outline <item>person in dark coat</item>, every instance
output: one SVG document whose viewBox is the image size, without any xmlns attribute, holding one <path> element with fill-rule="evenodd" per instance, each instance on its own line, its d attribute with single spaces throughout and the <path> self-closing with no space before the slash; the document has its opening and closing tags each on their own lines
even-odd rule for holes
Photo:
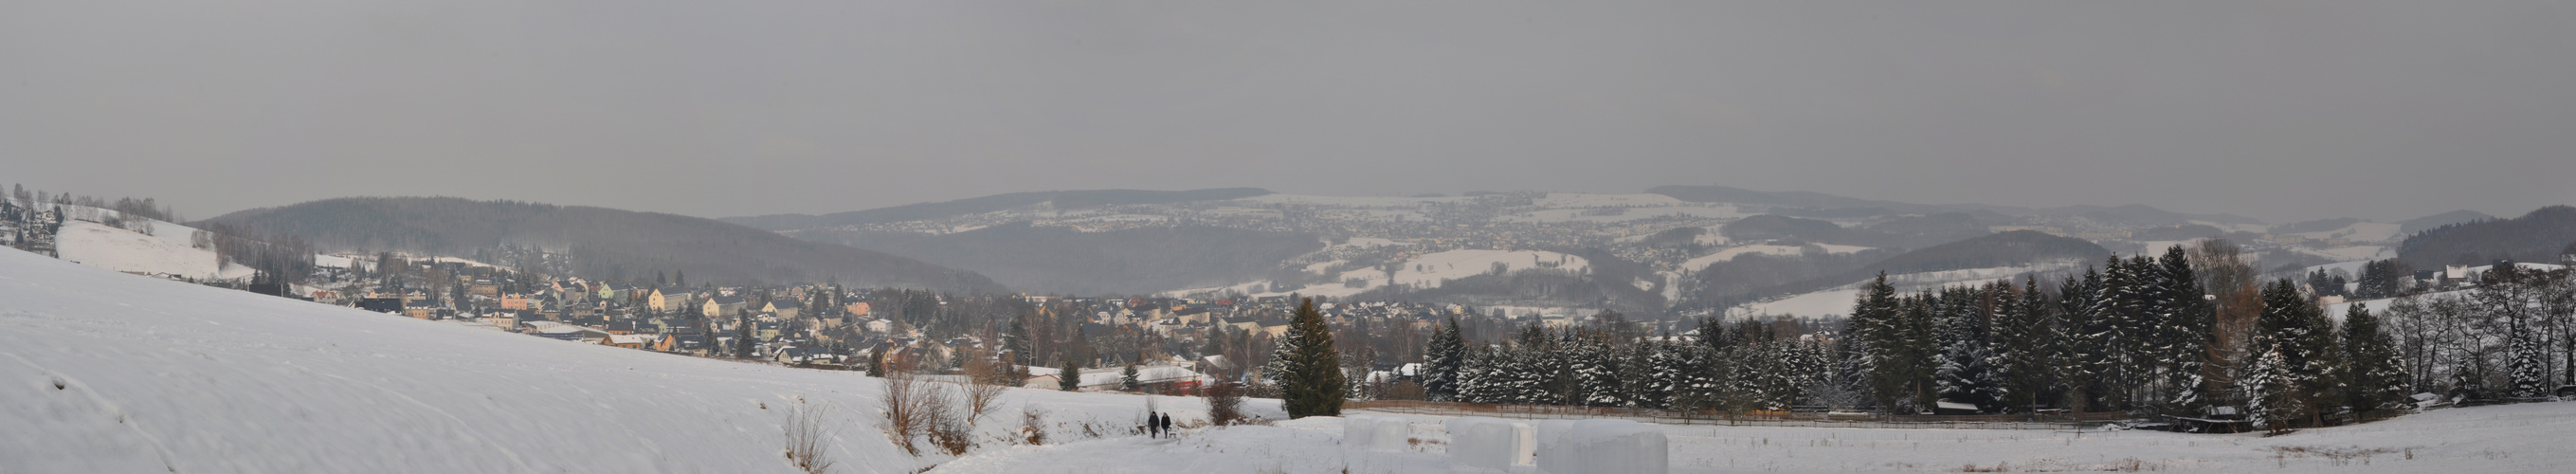
<svg viewBox="0 0 2576 474">
<path fill-rule="evenodd" d="M 1161 431 L 1167 435 L 1172 434 L 1172 420 L 1167 413 L 1160 415 L 1159 423 Z"/>
</svg>

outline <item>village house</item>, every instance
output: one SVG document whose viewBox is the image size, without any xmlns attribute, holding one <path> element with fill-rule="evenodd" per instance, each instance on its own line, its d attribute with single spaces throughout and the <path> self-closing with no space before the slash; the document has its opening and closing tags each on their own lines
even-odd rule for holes
<svg viewBox="0 0 2576 474">
<path fill-rule="evenodd" d="M 742 310 L 748 304 L 745 300 L 737 296 L 726 295 L 709 298 L 702 306 L 702 315 L 710 318 L 729 317 Z"/>
<path fill-rule="evenodd" d="M 658 312 L 665 312 L 676 311 L 690 299 L 692 295 L 687 290 L 674 287 L 653 290 L 647 297 L 647 303 L 649 307 Z"/>
<path fill-rule="evenodd" d="M 612 333 L 601 339 L 601 344 L 611 346 L 632 349 L 643 349 L 650 344 L 653 336 L 647 335 L 625 334 L 616 334 Z"/>
<path fill-rule="evenodd" d="M 763 306 L 759 311 L 774 314 L 781 319 L 794 319 L 798 316 L 801 304 L 797 299 L 776 299 Z"/>
</svg>

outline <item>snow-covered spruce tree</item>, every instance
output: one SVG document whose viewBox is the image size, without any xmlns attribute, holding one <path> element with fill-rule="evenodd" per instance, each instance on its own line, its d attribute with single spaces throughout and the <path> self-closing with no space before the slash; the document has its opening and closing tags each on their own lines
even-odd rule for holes
<svg viewBox="0 0 2576 474">
<path fill-rule="evenodd" d="M 1531 379 L 1529 374 L 1513 373 L 1520 368 L 1518 350 L 1487 347 L 1476 351 L 1471 360 L 1475 362 L 1468 365 L 1467 374 L 1462 380 L 1462 393 L 1472 399 L 1473 403 L 1498 404 L 1518 403 L 1525 383 Z"/>
<path fill-rule="evenodd" d="M 1556 405 L 1564 403 L 1563 394 L 1555 388 L 1562 385 L 1560 380 L 1565 373 L 1564 366 L 1555 350 L 1543 345 L 1517 347 L 1507 353 L 1505 368 L 1500 375 L 1506 403 L 1532 405 Z"/>
<path fill-rule="evenodd" d="M 2268 286 L 2263 293 L 2264 308 L 2257 322 L 2256 347 L 2268 347 L 2281 355 L 2286 370 L 2283 380 L 2287 393 L 2275 394 L 2295 399 L 2301 412 L 2299 417 L 2315 421 L 2322 415 L 2321 408 L 2337 406 L 2342 390 L 2341 352 L 2336 347 L 2332 324 L 2307 298 L 2291 280 L 2281 279 Z M 2280 418 L 2273 421 L 2288 423 L 2290 419 Z"/>
<path fill-rule="evenodd" d="M 2044 396 L 2053 386 L 2057 369 L 2054 356 L 2057 346 L 2058 331 L 2052 314 L 2048 312 L 2044 295 L 2037 288 L 2035 277 L 2028 277 L 2019 294 L 2004 311 L 2003 322 L 1995 327 L 2006 387 L 2004 404 L 2008 410 L 2028 410 L 2043 404 L 2052 404 L 2056 401 Z"/>
<path fill-rule="evenodd" d="M 1619 406 L 1632 407 L 1660 406 L 1664 402 L 1664 398 L 1651 396 L 1648 391 L 1654 384 L 1652 377 L 1653 372 L 1649 363 L 1653 349 L 1643 342 L 1628 344 L 1620 352 L 1623 357 L 1618 367 L 1618 381 L 1621 385 L 1621 398 Z"/>
<path fill-rule="evenodd" d="M 1906 396 L 1903 400 L 1919 411 L 1932 407 L 1938 394 L 1934 391 L 1940 352 L 1937 324 L 1935 314 L 1940 304 L 1939 298 L 1927 290 L 1908 300 L 1900 314 L 1903 336 L 1899 341 Z"/>
<path fill-rule="evenodd" d="M 1791 392 L 1790 405 L 1810 404 L 1819 405 L 1828 404 L 1819 395 L 1818 389 L 1828 384 L 1833 379 L 1835 365 L 1829 348 L 1825 346 L 1820 338 L 1812 339 L 1793 339 L 1784 343 L 1790 345 L 1790 356 L 1784 364 L 1787 368 L 1787 389 Z"/>
<path fill-rule="evenodd" d="M 1281 336 L 1272 340 L 1271 352 L 1261 368 L 1260 379 L 1271 386 L 1284 388 L 1287 382 L 1286 378 L 1297 369 L 1293 355 L 1294 348 L 1289 341 L 1297 340 L 1302 337 L 1302 327 L 1292 323 Z"/>
<path fill-rule="evenodd" d="M 2212 341 L 2216 317 L 2215 307 L 2202 290 L 2203 285 L 2183 248 L 2177 245 L 2170 248 L 2158 262 L 2163 274 L 2160 304 L 2164 305 L 2159 330 L 2162 347 L 2159 358 L 2163 368 L 2166 397 L 2165 404 L 2172 413 L 2197 414 L 2218 396 L 2204 382 L 2204 368 L 2211 363 L 2208 348 Z"/>
<path fill-rule="evenodd" d="M 1142 385 L 1139 379 L 1139 371 L 1138 366 L 1131 364 L 1124 367 L 1121 374 L 1121 383 L 1120 390 L 1130 392 L 1141 391 Z"/>
<path fill-rule="evenodd" d="M 1900 320 L 1900 303 L 1882 270 L 1856 299 L 1847 328 L 1851 339 L 1861 342 L 1856 346 L 1867 360 L 1859 366 L 1865 369 L 1872 398 L 1877 406 L 1892 407 L 1898 398 L 1906 397 L 1904 368 L 1908 363 L 1903 360 L 1905 334 Z M 1713 325 L 1702 324 L 1702 332 L 1707 331 Z"/>
<path fill-rule="evenodd" d="M 1667 342 L 1653 342 L 1644 345 L 1649 352 L 1644 364 L 1647 382 L 1635 394 L 1639 407 L 1659 409 L 1688 409 L 1679 399 L 1682 388 L 1688 381 L 1686 361 L 1688 357 L 1681 346 Z"/>
<path fill-rule="evenodd" d="M 1339 416 L 1346 384 L 1339 361 L 1340 353 L 1335 347 L 1332 333 L 1310 299 L 1305 299 L 1290 321 L 1290 336 L 1279 342 L 1288 347 L 1287 375 L 1282 378 L 1283 405 L 1292 419 L 1310 416 Z"/>
<path fill-rule="evenodd" d="M 2472 295 L 2482 309 L 2504 324 L 2506 384 L 2507 396 L 2519 398 L 2535 398 L 2549 396 L 2547 355 L 2543 353 L 2544 318 L 2540 316 L 2542 275 L 2513 266 L 2499 266 L 2481 276 L 2481 286 Z"/>
<path fill-rule="evenodd" d="M 2107 404 L 2123 409 L 2135 409 L 2161 398 L 2152 395 L 2156 387 L 2154 371 L 2156 359 L 2162 355 L 2157 350 L 2157 333 L 2154 328 L 2160 318 L 2156 314 L 2156 296 L 2162 289 L 2160 273 L 2152 263 L 2141 256 L 2125 260 L 2114 257 L 2105 275 L 2104 296 L 2098 302 L 2105 304 L 2102 314 L 2106 315 L 2104 329 L 2112 334 L 2104 340 L 2104 348 L 2108 353 L 2105 363 Z"/>
<path fill-rule="evenodd" d="M 1425 360 L 1422 367 L 1422 384 L 1428 399 L 1435 401 L 1451 401 L 1457 398 L 1459 377 L 1465 349 L 1458 319 L 1452 315 L 1443 326 L 1435 327 L 1425 349 Z"/>
<path fill-rule="evenodd" d="M 1778 370 L 1775 346 L 1766 341 L 1757 338 L 1739 345 L 1734 351 L 1734 392 L 1737 397 L 1735 411 L 1778 409 L 1780 395 L 1774 382 Z"/>
<path fill-rule="evenodd" d="M 1945 314 L 1941 317 L 1944 346 L 1936 373 L 1936 386 L 1940 400 L 1977 405 L 1982 410 L 1993 410 L 2001 404 L 2002 387 L 1999 374 L 1991 364 L 1993 357 L 1977 321 L 1979 316 L 1971 298 L 1965 291 L 1954 291 L 1945 297 Z"/>
<path fill-rule="evenodd" d="M 2407 400 L 2409 377 L 2393 340 L 2385 331 L 2379 318 L 2371 312 L 2367 304 L 2355 303 L 2349 309 L 2340 333 L 2351 376 L 2347 398 L 2348 403 L 2359 410 L 2370 410 L 2394 406 Z"/>
<path fill-rule="evenodd" d="M 1607 335 L 1595 333 L 1580 337 L 1571 352 L 1574 365 L 1579 405 L 1589 406 L 1622 406 L 1627 398 L 1624 388 L 1625 383 L 1620 379 L 1622 358 L 1601 338 Z"/>
<path fill-rule="evenodd" d="M 2105 400 L 2110 374 L 2106 372 L 2114 365 L 2110 352 L 2104 348 L 2115 336 L 2112 320 L 2102 313 L 2104 305 L 2099 302 L 2104 284 L 2103 275 L 2095 269 L 2089 267 L 2081 278 L 2070 278 L 2060 289 L 2061 314 L 2066 317 L 2067 336 L 2064 366 L 2068 373 L 2068 385 L 2073 391 L 2072 395 L 2084 411 L 2102 411 L 2113 409 Z"/>
<path fill-rule="evenodd" d="M 1873 392 L 1873 383 L 1874 364 L 1868 340 L 1850 335 L 1848 320 L 1846 328 L 1835 349 L 1837 355 L 1836 378 L 1833 383 L 1840 386 L 1838 395 L 1842 397 L 1841 403 L 1834 404 L 1836 408 L 1849 410 L 1880 407 L 1878 398 Z"/>
<path fill-rule="evenodd" d="M 2545 362 L 2535 335 L 2517 335 L 2510 338 L 2509 351 L 2511 359 L 2507 365 L 2509 372 L 2509 389 L 2512 397 L 2523 398 L 2537 398 L 2549 396 L 2549 388 L 2545 371 Z"/>
<path fill-rule="evenodd" d="M 1453 393 L 1448 401 L 1468 403 L 1491 403 L 1490 392 L 1486 387 L 1489 381 L 1492 360 L 1483 348 L 1463 348 L 1459 357 L 1461 363 L 1453 381 Z"/>
<path fill-rule="evenodd" d="M 1059 380 L 1059 389 L 1063 391 L 1075 391 L 1079 389 L 1080 383 L 1080 369 L 1072 358 L 1066 358 L 1059 370 L 1058 376 Z"/>
<path fill-rule="evenodd" d="M 2300 397 L 2295 394 L 2295 383 L 2290 380 L 2289 362 L 2276 347 L 2264 351 L 2249 363 L 2242 366 L 2236 378 L 2237 389 L 2248 402 L 2246 413 L 2253 425 L 2277 433 L 2287 429 L 2289 420 L 2297 417 L 2305 410 Z"/>
</svg>

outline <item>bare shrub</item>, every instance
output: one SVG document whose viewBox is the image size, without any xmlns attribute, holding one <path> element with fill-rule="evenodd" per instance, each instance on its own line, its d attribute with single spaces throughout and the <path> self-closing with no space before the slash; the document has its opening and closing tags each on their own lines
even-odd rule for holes
<svg viewBox="0 0 2576 474">
<path fill-rule="evenodd" d="M 1033 406 L 1023 408 L 1023 423 L 1020 429 L 1024 441 L 1031 445 L 1043 445 L 1046 439 L 1046 432 L 1044 428 L 1044 411 Z"/>
<path fill-rule="evenodd" d="M 1004 369 L 999 362 L 980 355 L 970 357 L 965 369 L 969 383 L 964 388 L 963 399 L 967 409 L 966 421 L 970 426 L 985 416 L 991 407 L 993 408 L 1010 385 L 1008 379 L 1012 377 L 1011 371 Z"/>
<path fill-rule="evenodd" d="M 922 379 L 920 375 L 906 370 L 888 371 L 884 379 L 886 386 L 879 399 L 884 415 L 881 426 L 891 441 L 909 455 L 920 456 L 920 450 L 914 440 L 926 434 L 941 414 L 935 412 L 948 410 L 939 384 Z"/>
<path fill-rule="evenodd" d="M 821 407 L 808 405 L 801 397 L 789 411 L 783 429 L 786 446 L 785 455 L 799 469 L 810 474 L 819 474 L 827 471 L 833 463 L 827 455 L 825 441 L 831 438 L 835 432 L 826 421 L 825 410 Z"/>
<path fill-rule="evenodd" d="M 972 425 L 949 403 L 942 401 L 941 405 L 952 406 L 952 408 L 943 408 L 936 411 L 927 433 L 930 442 L 942 452 L 951 456 L 960 456 L 971 450 L 976 445 L 972 439 Z M 951 398 L 945 393 L 936 396 L 944 400 Z"/>
<path fill-rule="evenodd" d="M 1242 424 L 1246 417 L 1242 410 L 1244 396 L 1240 387 L 1223 382 L 1212 384 L 1202 391 L 1207 405 L 1211 423 L 1218 426 Z"/>
</svg>

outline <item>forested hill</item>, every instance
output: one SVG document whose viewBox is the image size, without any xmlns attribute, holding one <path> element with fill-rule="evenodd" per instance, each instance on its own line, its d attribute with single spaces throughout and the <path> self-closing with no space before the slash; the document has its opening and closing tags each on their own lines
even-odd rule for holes
<svg viewBox="0 0 2576 474">
<path fill-rule="evenodd" d="M 1717 308 L 1760 298 L 1817 291 L 1865 280 L 1882 271 L 1891 274 L 1923 273 L 1956 270 L 2029 266 L 2055 261 L 2098 262 L 2113 253 L 2089 241 L 2025 230 L 1998 233 L 1942 244 L 1890 256 L 1877 251 L 1840 255 L 1812 252 L 1801 258 L 1755 254 L 1747 254 L 1698 269 L 1701 276 L 1694 300 Z"/>
<path fill-rule="evenodd" d="M 1948 212 L 1983 213 L 2016 216 L 2079 216 L 2102 222 L 2154 226 L 2176 225 L 2195 220 L 2231 224 L 2263 224 L 2261 220 L 2229 214 L 2194 214 L 2175 212 L 2137 204 L 2117 206 L 2079 205 L 2049 208 L 2036 208 L 1983 204 L 1921 204 L 1853 198 L 1807 191 L 1769 192 L 1722 186 L 1656 186 L 1645 191 L 1685 201 L 1766 205 L 1783 207 L 1772 209 L 1774 213 L 1798 213 L 1818 217 L 1852 217 L 1883 214 L 1928 214 Z"/>
<path fill-rule="evenodd" d="M 1216 188 L 1180 191 L 1127 190 L 1123 189 L 1022 192 L 940 202 L 922 203 L 823 215 L 781 214 L 747 217 L 728 217 L 720 220 L 772 231 L 789 231 L 920 220 L 989 212 L 1049 202 L 1057 209 L 1072 209 L 1114 205 L 1128 205 L 1238 199 L 1273 194 L 1267 190 L 1256 188 Z"/>
<path fill-rule="evenodd" d="M 2518 218 L 2497 220 L 2491 219 L 2440 226 L 2408 237 L 2398 246 L 2399 259 L 2418 269 L 2437 269 L 2450 264 L 2485 265 L 2496 259 L 2512 259 L 2525 262 L 2554 263 L 2563 252 L 2576 249 L 2576 207 L 2560 205 L 2540 208 Z"/>
<path fill-rule="evenodd" d="M 648 278 L 657 272 L 682 272 L 705 281 L 727 283 L 838 282 L 861 286 L 893 286 L 976 292 L 1004 291 L 1003 287 L 982 275 L 873 251 L 832 244 L 803 241 L 753 228 L 703 218 L 582 206 L 564 206 L 508 201 L 481 201 L 442 197 L 368 197 L 332 199 L 236 212 L 204 221 L 302 237 L 324 251 L 399 251 L 462 257 L 505 246 L 545 249 L 570 256 L 570 271 L 582 277 L 615 279 Z"/>
</svg>

